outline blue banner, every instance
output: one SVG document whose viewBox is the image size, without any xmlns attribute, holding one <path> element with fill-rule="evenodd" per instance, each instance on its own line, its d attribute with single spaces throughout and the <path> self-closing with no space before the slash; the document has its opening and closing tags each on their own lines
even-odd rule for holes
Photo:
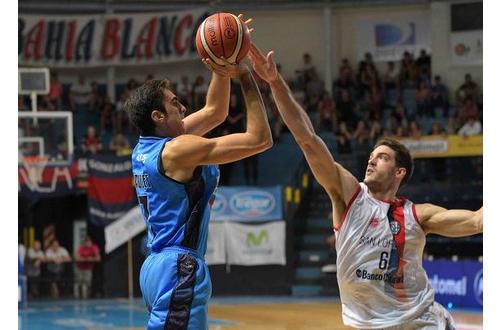
<svg viewBox="0 0 500 330">
<path fill-rule="evenodd" d="M 259 187 L 241 186 L 239 187 L 219 187 L 216 192 L 215 200 L 213 201 L 211 213 L 211 221 L 229 221 L 250 222 L 283 220 L 282 197 L 282 190 L 281 186 L 269 187 Z"/>
<path fill-rule="evenodd" d="M 444 306 L 448 306 L 450 303 L 455 307 L 482 308 L 483 300 L 483 264 L 476 261 L 462 261 L 436 260 L 432 261 L 424 260 L 423 265 L 427 273 L 430 282 L 435 291 L 435 300 Z"/>
</svg>

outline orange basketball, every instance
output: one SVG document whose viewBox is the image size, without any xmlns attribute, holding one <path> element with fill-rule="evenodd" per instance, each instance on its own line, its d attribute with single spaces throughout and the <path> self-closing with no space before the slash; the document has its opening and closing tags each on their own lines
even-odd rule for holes
<svg viewBox="0 0 500 330">
<path fill-rule="evenodd" d="M 208 17 L 202 22 L 197 31 L 196 38 L 196 48 L 201 58 L 208 58 L 220 65 L 224 65 L 220 58 L 223 57 L 230 63 L 237 63 L 243 59 L 248 53 L 250 45 L 250 34 L 244 22 L 234 15 L 229 13 L 217 13 Z"/>
</svg>

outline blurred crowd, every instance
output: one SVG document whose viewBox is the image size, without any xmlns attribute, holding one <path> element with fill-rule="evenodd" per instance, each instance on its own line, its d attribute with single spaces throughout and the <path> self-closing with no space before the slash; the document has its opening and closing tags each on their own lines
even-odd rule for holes
<svg viewBox="0 0 500 330">
<path fill-rule="evenodd" d="M 449 91 L 444 78 L 431 73 L 431 56 L 423 49 L 417 58 L 407 51 L 399 62 L 385 62 L 382 70 L 377 68 L 370 53 L 365 54 L 364 59 L 355 66 L 347 59 L 343 59 L 334 78 L 331 94 L 327 91 L 314 62 L 314 58 L 308 53 L 303 54 L 302 64 L 288 81 L 297 102 L 305 108 L 316 130 L 324 136 L 331 136 L 336 145 L 336 151 L 340 154 L 350 154 L 358 150 L 369 150 L 378 138 L 386 136 L 417 139 L 425 135 L 443 136 L 449 134 L 468 136 L 482 134 L 482 92 L 470 74 L 466 74 L 463 82 L 457 90 Z M 104 86 L 89 81 L 82 75 L 65 91 L 56 72 L 52 71 L 50 93 L 39 98 L 38 107 L 40 111 L 50 111 L 69 108 L 74 114 L 75 147 L 80 155 L 105 152 L 129 156 L 137 135 L 123 110 L 124 101 L 142 83 L 131 78 L 117 94 L 117 102 L 113 103 L 106 94 Z M 187 115 L 203 107 L 209 82 L 200 74 L 193 81 L 184 75 L 179 81 L 172 81 L 176 94 L 188 110 Z M 238 83 L 234 81 L 231 91 L 229 115 L 224 123 L 213 131 L 211 135 L 224 135 L 244 130 L 245 124 L 244 101 Z M 265 103 L 275 142 L 279 144 L 282 133 L 287 130 L 278 113 L 267 84 L 256 77 Z M 247 183 L 251 184 L 257 180 L 257 156 L 243 161 Z M 19 109 L 29 109 L 28 98 L 19 96 Z M 228 178 L 232 165 L 227 165 L 223 168 Z M 150 73 L 145 80 L 155 79 Z"/>
</svg>

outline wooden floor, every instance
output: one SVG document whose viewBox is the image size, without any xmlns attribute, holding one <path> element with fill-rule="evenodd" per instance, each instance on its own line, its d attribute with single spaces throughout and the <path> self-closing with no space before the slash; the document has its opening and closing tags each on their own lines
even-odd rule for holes
<svg viewBox="0 0 500 330">
<path fill-rule="evenodd" d="M 257 330 L 265 329 L 282 330 L 306 330 L 350 329 L 354 329 L 349 327 L 344 326 L 342 321 L 340 303 L 325 303 L 317 303 L 299 304 L 301 303 L 265 304 L 209 305 L 209 319 L 224 321 L 223 324 L 210 326 L 210 330 L 248 330 L 252 329 Z M 453 312 L 453 316 L 459 330 L 477 330 L 482 329 L 482 314 L 475 312 Z"/>
</svg>

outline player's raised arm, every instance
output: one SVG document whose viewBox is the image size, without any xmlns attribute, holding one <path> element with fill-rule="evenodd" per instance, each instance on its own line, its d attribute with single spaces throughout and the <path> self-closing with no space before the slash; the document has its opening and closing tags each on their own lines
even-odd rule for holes
<svg viewBox="0 0 500 330">
<path fill-rule="evenodd" d="M 262 98 L 256 83 L 249 69 L 246 67 L 240 71 L 239 77 L 246 105 L 246 113 L 247 123 L 246 132 L 242 133 L 232 134 L 220 137 L 209 139 L 193 135 L 182 135 L 172 140 L 162 154 L 162 159 L 167 169 L 172 162 L 179 166 L 193 166 L 209 164 L 221 164 L 231 162 L 245 158 L 268 149 L 272 146 L 272 138 L 264 105 Z"/>
<path fill-rule="evenodd" d="M 448 210 L 442 207 L 427 203 L 415 205 L 417 216 L 425 232 L 437 234 L 449 237 L 462 237 L 482 233 L 483 231 L 483 210 L 482 206 L 479 210 L 474 211 L 459 209 L 454 209 Z"/>
<path fill-rule="evenodd" d="M 206 103 L 204 107 L 188 116 L 183 120 L 186 134 L 192 134 L 202 136 L 222 123 L 227 117 L 229 108 L 230 92 L 230 84 L 231 78 L 238 78 L 240 68 L 238 64 L 233 64 L 222 58 L 220 60 L 224 65 L 215 64 L 210 58 L 203 58 L 202 61 L 207 68 L 212 72 L 212 77 L 208 89 L 206 97 Z M 248 27 L 252 20 L 251 18 L 244 22 L 245 28 L 249 28 L 249 32 L 254 30 Z M 237 16 L 242 19 L 242 15 Z"/>
<path fill-rule="evenodd" d="M 278 72 L 272 57 L 274 52 L 270 51 L 265 57 L 256 46 L 252 44 L 250 49 L 249 56 L 253 63 L 254 70 L 260 77 L 268 82 L 271 88 L 278 110 L 284 121 L 302 150 L 311 169 L 316 179 L 325 189 L 334 203 L 340 201 L 347 205 L 349 201 L 359 187 L 359 183 L 353 175 L 334 160 L 326 145 L 322 140 L 315 132 L 312 124 L 307 114 L 304 110 L 295 100 L 288 86 L 281 75 Z"/>
</svg>

